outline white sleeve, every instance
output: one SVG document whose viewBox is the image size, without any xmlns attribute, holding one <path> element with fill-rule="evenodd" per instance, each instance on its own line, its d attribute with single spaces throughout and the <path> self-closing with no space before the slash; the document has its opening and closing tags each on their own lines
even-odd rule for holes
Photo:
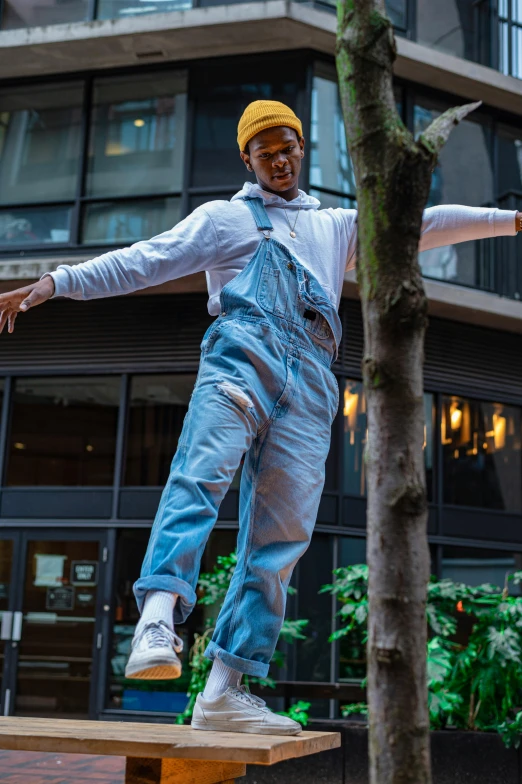
<svg viewBox="0 0 522 784">
<path fill-rule="evenodd" d="M 217 234 L 211 218 L 203 207 L 199 207 L 190 215 L 171 229 L 148 240 L 138 242 L 127 248 L 111 251 L 85 262 L 75 265 L 60 265 L 53 273 L 45 273 L 53 278 L 55 285 L 54 297 L 63 296 L 79 300 L 86 300 L 124 294 L 212 268 L 219 262 L 219 246 Z"/>
<path fill-rule="evenodd" d="M 419 247 L 419 251 L 450 245 L 471 240 L 485 239 L 500 236 L 513 236 L 517 234 L 515 222 L 516 211 L 501 210 L 496 208 L 480 208 L 457 205 L 442 205 L 429 208 L 424 211 Z M 356 220 L 353 225 L 353 232 L 350 238 L 346 270 L 354 269 L 356 264 L 357 226 Z"/>
<path fill-rule="evenodd" d="M 515 222 L 516 211 L 501 210 L 496 208 L 478 208 L 456 205 L 442 205 L 429 208 L 424 211 L 419 250 L 421 251 L 468 241 L 517 234 Z"/>
</svg>

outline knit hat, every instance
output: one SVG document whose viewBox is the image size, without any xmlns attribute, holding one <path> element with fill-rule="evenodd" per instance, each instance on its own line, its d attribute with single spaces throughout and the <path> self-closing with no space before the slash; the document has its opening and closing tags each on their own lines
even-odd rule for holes
<svg viewBox="0 0 522 784">
<path fill-rule="evenodd" d="M 243 113 L 238 125 L 238 135 L 237 139 L 240 151 L 244 151 L 247 144 L 257 133 L 268 128 L 283 126 L 295 129 L 300 136 L 302 136 L 302 126 L 301 122 L 290 108 L 281 102 L 265 100 L 258 100 L 249 104 Z"/>
</svg>

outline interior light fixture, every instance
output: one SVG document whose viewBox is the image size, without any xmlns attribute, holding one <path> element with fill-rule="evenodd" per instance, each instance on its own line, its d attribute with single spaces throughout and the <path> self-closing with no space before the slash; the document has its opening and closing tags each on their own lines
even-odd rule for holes
<svg viewBox="0 0 522 784">
<path fill-rule="evenodd" d="M 456 401 L 452 401 L 450 408 L 450 421 L 452 430 L 459 430 L 462 424 L 462 410 L 457 406 L 459 405 Z"/>
<path fill-rule="evenodd" d="M 139 118 L 138 118 L 134 121 L 134 125 L 139 128 L 143 127 L 145 125 L 145 121 L 143 119 Z"/>
<path fill-rule="evenodd" d="M 94 450 L 94 446 L 90 444 L 89 444 L 87 445 L 86 446 L 86 451 L 91 452 Z"/>
<path fill-rule="evenodd" d="M 493 423 L 494 439 L 495 449 L 499 450 L 504 448 L 506 443 L 506 418 L 500 415 L 495 413 L 493 416 Z"/>
<path fill-rule="evenodd" d="M 355 432 L 357 425 L 357 416 L 359 400 L 359 394 L 351 392 L 350 388 L 346 387 L 344 391 L 344 399 L 343 414 L 345 418 L 345 432 L 350 431 L 350 445 L 354 446 L 355 440 Z"/>
<path fill-rule="evenodd" d="M 21 442 L 15 442 L 14 444 L 14 448 L 19 450 L 23 450 L 26 449 L 26 444 Z"/>
<path fill-rule="evenodd" d="M 351 417 L 356 409 L 358 400 L 358 393 L 353 394 L 349 389 L 345 389 L 344 396 L 344 406 L 343 413 L 345 417 Z"/>
</svg>

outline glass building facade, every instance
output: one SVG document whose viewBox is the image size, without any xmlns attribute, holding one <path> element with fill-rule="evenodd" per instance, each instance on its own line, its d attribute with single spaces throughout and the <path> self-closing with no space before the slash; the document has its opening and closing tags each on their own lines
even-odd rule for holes
<svg viewBox="0 0 522 784">
<path fill-rule="evenodd" d="M 185 641 L 184 674 L 180 681 L 147 683 L 125 681 L 124 668 L 138 614 L 132 593 L 198 370 L 198 346 L 209 321 L 203 294 L 162 293 L 86 303 L 55 301 L 18 321 L 14 336 L 2 335 L 0 350 L 0 615 L 4 620 L 0 651 L 0 713 L 60 717 L 171 717 L 186 707 L 187 654 L 197 634 L 203 633 L 210 611 L 201 605 L 178 631 Z M 0 265 L 31 260 L 72 263 L 165 231 L 209 199 L 229 199 L 248 178 L 237 152 L 236 126 L 245 104 L 260 97 L 285 101 L 303 119 L 307 158 L 301 185 L 328 207 L 356 207 L 355 179 L 345 136 L 333 59 L 310 51 L 295 51 L 86 73 L 0 85 Z M 502 582 L 505 572 L 522 566 L 522 368 L 517 335 L 434 318 L 427 336 L 424 453 L 429 506 L 428 533 L 434 574 L 473 583 Z M 361 377 L 362 327 L 357 300 L 344 298 L 340 306 L 345 335 L 335 370 L 342 401 L 333 428 L 323 496 L 311 546 L 295 570 L 287 617 L 309 619 L 306 640 L 283 648 L 285 663 L 270 672 L 278 684 L 269 703 L 278 709 L 293 699 L 310 698 L 313 717 L 337 719 L 344 692 L 365 675 L 364 653 L 351 638 L 327 643 L 337 624 L 335 601 L 320 590 L 338 566 L 364 562 L 366 555 L 365 395 Z M 485 106 L 456 128 L 433 175 L 429 205 L 456 203 L 516 208 L 522 196 L 522 138 L 517 117 Z M 515 2 L 444 2 L 444 13 L 424 1 L 388 0 L 388 11 L 399 34 L 457 56 L 476 60 L 518 77 L 518 12 Z M 498 239 L 435 249 L 419 257 L 424 277 L 518 300 L 522 292 L 519 243 Z M 128 3 L 123 0 L 3 0 L 1 21 L 4 30 L 184 10 L 193 4 L 177 1 Z M 396 102 L 405 124 L 416 134 L 459 98 L 396 79 Z M 239 471 L 222 505 L 201 566 L 205 571 L 234 549 L 238 524 Z"/>
</svg>

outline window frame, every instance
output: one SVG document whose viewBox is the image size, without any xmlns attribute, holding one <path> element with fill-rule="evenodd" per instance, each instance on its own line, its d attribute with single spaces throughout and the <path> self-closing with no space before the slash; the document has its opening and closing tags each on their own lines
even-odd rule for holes
<svg viewBox="0 0 522 784">
<path fill-rule="evenodd" d="M 69 207 L 71 211 L 70 226 L 70 238 L 68 242 L 0 245 L 0 258 L 7 256 L 56 252 L 88 252 L 95 256 L 119 246 L 112 241 L 101 243 L 82 243 L 83 220 L 87 205 L 109 202 L 114 205 L 127 203 L 158 200 L 169 198 L 180 200 L 180 221 L 184 216 L 184 194 L 188 167 L 187 162 L 191 158 L 186 154 L 191 128 L 188 122 L 189 111 L 188 104 L 185 119 L 185 135 L 183 157 L 183 169 L 180 188 L 167 192 L 161 191 L 150 193 L 109 196 L 85 196 L 88 172 L 90 139 L 92 127 L 93 97 L 95 82 L 108 81 L 118 76 L 132 78 L 133 72 L 128 69 L 119 69 L 102 76 L 94 72 L 65 79 L 61 76 L 51 79 L 31 80 L 27 81 L 28 86 L 42 84 L 51 84 L 67 82 L 80 82 L 83 86 L 83 102 L 81 110 L 80 137 L 79 145 L 80 151 L 77 162 L 76 191 L 74 200 L 62 200 L 50 202 L 7 203 L 0 206 L 0 215 L 6 211 L 58 206 Z M 168 73 L 177 73 L 181 76 L 185 75 L 186 83 L 187 105 L 190 85 L 190 69 L 183 66 L 157 68 L 152 67 L 141 69 L 140 76 L 155 72 Z M 11 85 L 6 82 L 6 90 Z"/>
</svg>

